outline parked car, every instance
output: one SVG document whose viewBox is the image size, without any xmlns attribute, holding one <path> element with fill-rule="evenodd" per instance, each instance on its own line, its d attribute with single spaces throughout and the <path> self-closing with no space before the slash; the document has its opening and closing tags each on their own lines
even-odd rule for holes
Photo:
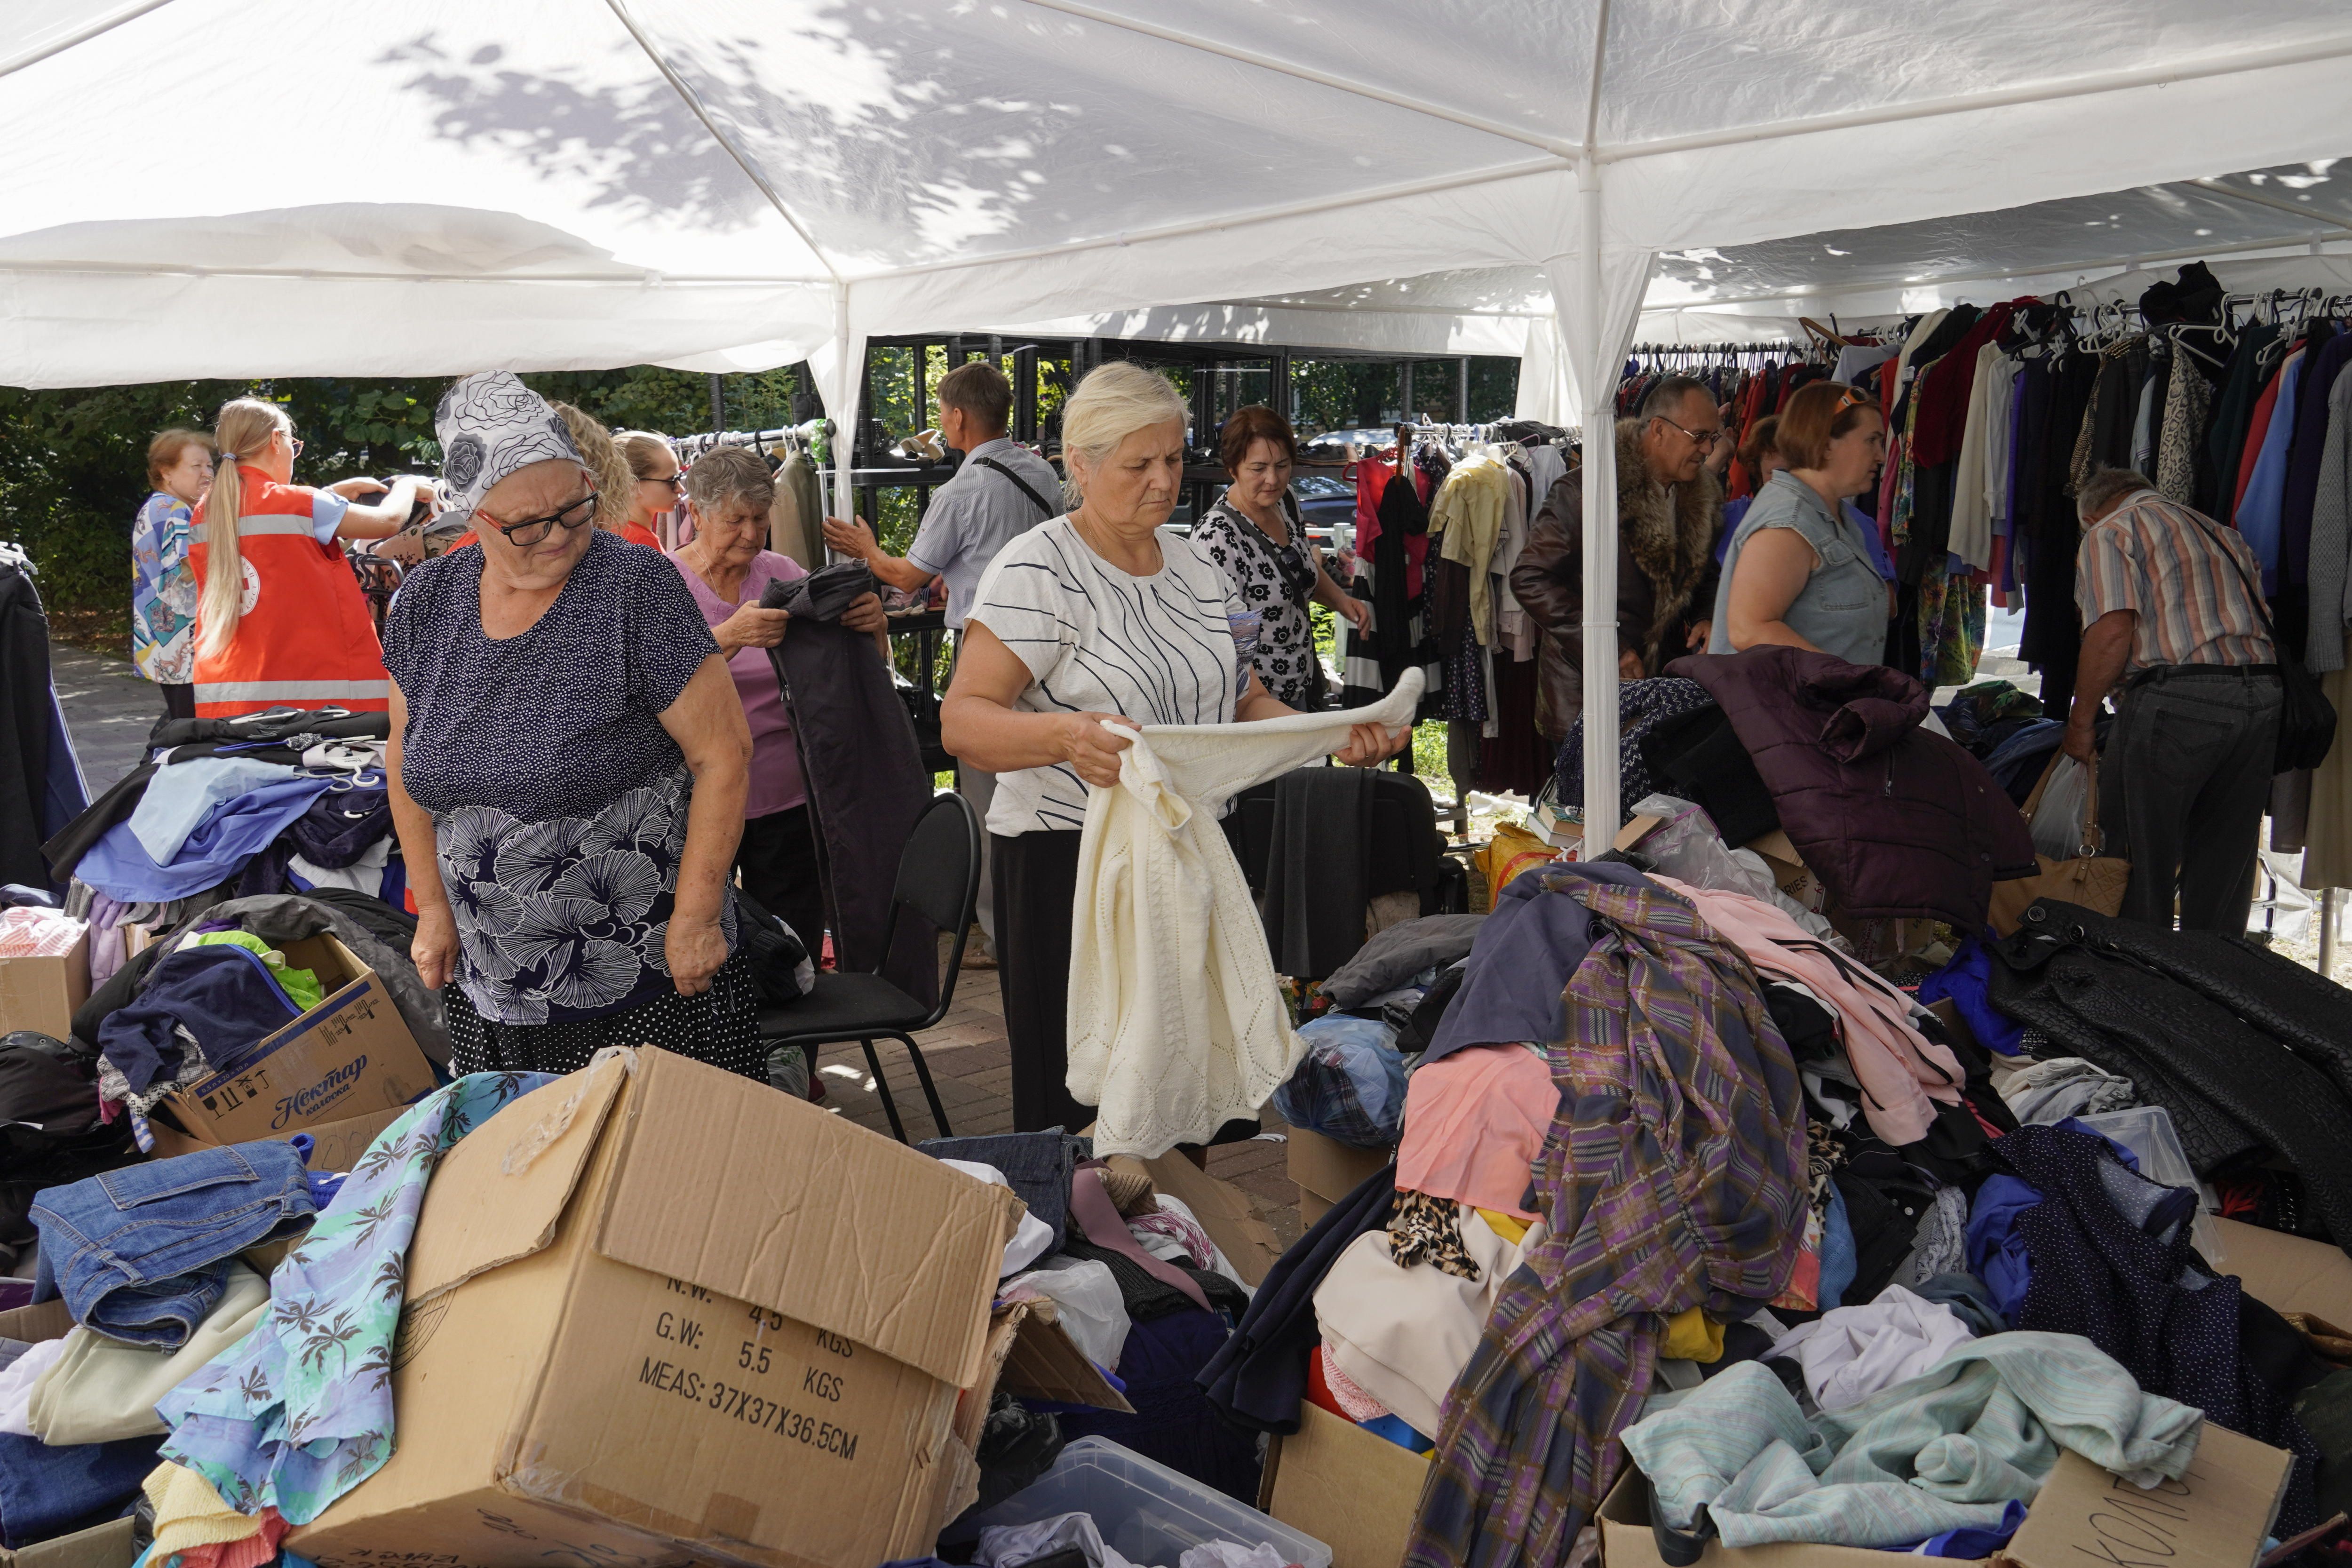
<svg viewBox="0 0 2352 1568">
<path fill-rule="evenodd" d="M 1308 535 L 1327 557 L 1352 544 L 1356 510 L 1355 485 L 1333 472 L 1309 472 L 1295 478 L 1290 488 Z"/>
</svg>

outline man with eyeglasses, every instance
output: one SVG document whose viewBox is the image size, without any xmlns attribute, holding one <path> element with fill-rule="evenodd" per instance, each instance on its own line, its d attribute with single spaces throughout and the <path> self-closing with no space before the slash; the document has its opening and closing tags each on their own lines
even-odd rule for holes
<svg viewBox="0 0 2352 1568">
<path fill-rule="evenodd" d="M 1631 682 L 1656 676 L 1670 660 L 1706 645 L 1718 570 L 1715 556 L 1723 501 L 1715 459 L 1726 441 L 1720 412 L 1706 385 L 1693 377 L 1664 376 L 1645 394 L 1636 417 L 1616 422 L 1618 509 L 1618 587 L 1615 609 L 1621 679 Z M 1538 725 L 1556 749 L 1581 713 L 1583 643 L 1582 474 L 1579 468 L 1555 482 L 1531 523 L 1528 541 L 1509 577 L 1511 591 L 1539 626 Z"/>
</svg>

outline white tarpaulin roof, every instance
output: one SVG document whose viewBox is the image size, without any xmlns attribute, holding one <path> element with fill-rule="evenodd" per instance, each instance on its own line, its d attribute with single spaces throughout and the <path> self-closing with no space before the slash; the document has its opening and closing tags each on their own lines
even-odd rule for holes
<svg viewBox="0 0 2352 1568">
<path fill-rule="evenodd" d="M 1057 319 L 1500 268 L 1544 274 L 1573 381 L 1613 378 L 1657 256 L 1905 224 L 2336 156 L 2352 149 L 2352 15 L 2331 0 L 0 0 L 0 384 L 55 385 L 199 376 L 421 374 L 659 362 L 720 370 L 811 360 L 829 409 L 845 415 L 866 336 Z M 1587 659 L 1593 817 L 1614 820 L 1614 658 Z M 1613 443 L 1590 453 L 1588 542 L 1613 527 Z M 1591 549 L 1586 603 L 1613 605 L 1614 551 Z"/>
<path fill-rule="evenodd" d="M 2250 291 L 2318 287 L 2352 294 L 2352 159 L 2324 159 L 2283 167 L 2052 201 L 1986 213 L 1660 255 L 1654 261 L 1634 342 L 1714 344 L 1800 339 L 1800 316 L 1848 327 L 1877 324 L 1956 302 L 2069 291 L 2077 302 L 2129 301 L 2189 258 L 2207 258 L 2228 288 Z M 1517 414 L 1575 425 L 1576 403 L 1559 362 L 1551 282 L 1542 268 L 1467 269 L 1219 303 L 1115 311 L 1000 329 L 1045 336 L 1100 335 L 1413 354 L 1500 354 L 1524 358 Z"/>
<path fill-rule="evenodd" d="M 0 0 L 0 382 L 47 385 L 193 375 L 464 372 L 489 363 L 558 369 L 654 359 L 712 368 L 764 367 L 819 353 L 835 334 L 841 293 L 854 336 L 1282 296 L 1425 274 L 1543 276 L 1578 248 L 1579 173 L 1602 183 L 1601 243 L 1621 266 L 1663 252 L 1668 279 L 1789 236 L 1871 228 L 2336 154 L 2352 147 L 2352 21 L 2337 0 L 2041 0 L 1507 3 L 995 0 L 878 6 L 793 0 L 410 0 L 376 7 L 274 0 Z M 1989 249 L 1937 247 L 1923 257 L 1774 253 L 1716 281 L 1747 293 L 1946 260 L 2007 266 Z M 1449 331 L 1439 352 L 1511 352 L 1516 325 Z"/>
</svg>

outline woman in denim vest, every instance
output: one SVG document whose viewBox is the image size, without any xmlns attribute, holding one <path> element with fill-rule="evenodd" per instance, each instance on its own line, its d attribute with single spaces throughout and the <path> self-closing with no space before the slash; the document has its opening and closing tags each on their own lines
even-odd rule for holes
<svg viewBox="0 0 2352 1568">
<path fill-rule="evenodd" d="M 1789 467 L 1768 479 L 1730 541 L 1717 595 L 1708 652 L 1727 655 L 1760 644 L 1780 644 L 1828 653 L 1859 665 L 1880 664 L 1895 600 L 1845 500 L 1874 485 L 1885 454 L 1885 420 L 1867 393 L 1839 383 L 1818 383 L 1796 392 L 1780 416 L 1776 446 Z"/>
</svg>

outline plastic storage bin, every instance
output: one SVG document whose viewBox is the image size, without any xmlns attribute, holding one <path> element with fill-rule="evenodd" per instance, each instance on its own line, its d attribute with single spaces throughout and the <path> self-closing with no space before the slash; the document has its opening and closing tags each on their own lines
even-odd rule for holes
<svg viewBox="0 0 2352 1568">
<path fill-rule="evenodd" d="M 976 1535 L 978 1528 L 1032 1523 L 1074 1511 L 1091 1514 L 1107 1545 L 1142 1568 L 1175 1568 L 1184 1551 L 1213 1541 L 1230 1541 L 1247 1546 L 1268 1543 L 1298 1568 L 1330 1568 L 1332 1548 L 1166 1467 L 1104 1438 L 1089 1436 L 1070 1443 L 1040 1480 L 992 1509 L 958 1525 L 957 1536 Z"/>
</svg>

